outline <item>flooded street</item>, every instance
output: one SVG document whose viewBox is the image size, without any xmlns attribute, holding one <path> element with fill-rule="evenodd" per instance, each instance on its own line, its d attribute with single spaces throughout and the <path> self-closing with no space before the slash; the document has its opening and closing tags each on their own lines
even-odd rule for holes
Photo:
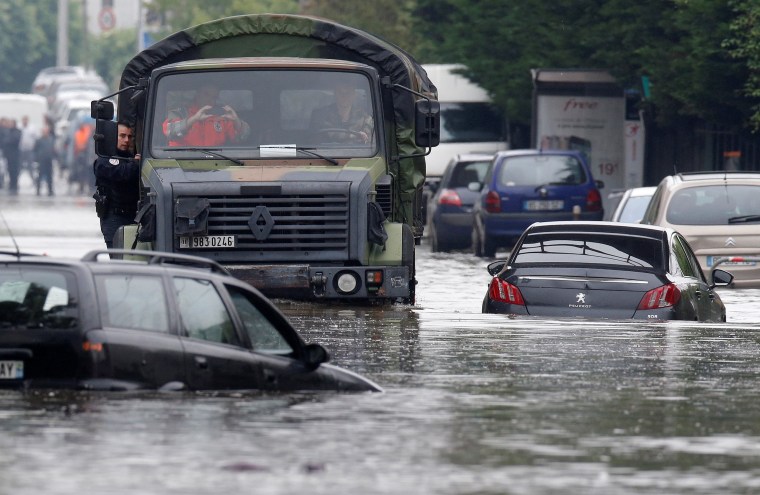
<svg viewBox="0 0 760 495">
<path fill-rule="evenodd" d="M 727 324 L 715 324 L 517 319 L 479 313 L 489 277 L 483 261 L 467 253 L 432 254 L 426 242 L 417 251 L 418 288 L 416 305 L 367 307 L 276 301 L 308 341 L 318 341 L 330 350 L 334 364 L 362 373 L 386 389 L 380 394 L 139 393 L 0 392 L 0 494 L 206 494 L 210 493 L 311 494 L 728 494 L 760 493 L 760 290 L 720 290 L 727 309 Z M 90 195 L 64 195 L 36 198 L 29 189 L 12 198 L 0 190 L 0 209 L 22 251 L 72 257 L 104 246 Z M 0 219 L 0 250 L 13 248 Z"/>
</svg>

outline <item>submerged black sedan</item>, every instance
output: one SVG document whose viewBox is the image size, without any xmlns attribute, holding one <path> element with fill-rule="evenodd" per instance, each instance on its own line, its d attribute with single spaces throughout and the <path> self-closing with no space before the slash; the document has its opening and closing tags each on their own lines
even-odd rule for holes
<svg viewBox="0 0 760 495">
<path fill-rule="evenodd" d="M 713 269 L 708 283 L 695 256 L 683 236 L 671 229 L 643 225 L 608 222 L 547 222 L 533 224 L 523 233 L 506 261 L 495 261 L 487 267 L 493 277 L 483 302 L 483 312 L 550 317 L 575 317 L 621 319 L 726 321 L 725 306 L 714 289 L 731 283 L 733 276 L 724 270 Z"/>
<path fill-rule="evenodd" d="M 320 344 L 306 344 L 282 313 L 256 289 L 232 277 L 223 267 L 208 259 L 169 253 L 113 250 L 92 252 L 79 261 L 0 252 L 0 388 L 67 388 L 91 390 L 125 390 L 148 389 L 177 390 L 255 390 L 278 391 L 304 390 L 379 391 L 380 387 L 356 373 L 328 364 L 329 354 Z M 108 254 L 133 258 L 129 260 L 110 260 Z"/>
</svg>

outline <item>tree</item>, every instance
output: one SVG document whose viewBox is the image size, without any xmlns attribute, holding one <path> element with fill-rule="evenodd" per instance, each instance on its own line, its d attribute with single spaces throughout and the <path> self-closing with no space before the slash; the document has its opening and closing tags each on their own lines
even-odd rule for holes
<svg viewBox="0 0 760 495">
<path fill-rule="evenodd" d="M 418 0 L 415 28 L 423 37 L 436 41 L 426 46 L 425 56 L 432 60 L 465 63 L 468 67 L 466 75 L 486 89 L 498 104 L 506 109 L 511 119 L 524 123 L 530 122 L 532 84 L 530 78 L 530 68 L 598 68 L 610 70 L 625 87 L 638 88 L 643 74 L 651 78 L 653 91 L 650 103 L 660 122 L 665 123 L 681 117 L 705 119 L 723 125 L 737 127 L 748 118 L 747 94 L 739 91 L 743 86 L 749 91 L 758 88 L 758 83 L 746 85 L 752 69 L 740 59 L 750 60 L 747 54 L 732 57 L 724 45 L 735 25 L 734 36 L 738 44 L 757 53 L 757 34 L 755 48 L 748 47 L 746 38 L 737 38 L 736 29 L 744 29 L 756 33 L 758 23 L 750 24 L 742 16 L 749 12 L 757 13 L 757 2 L 752 0 L 734 0 L 740 8 L 726 9 L 726 0 L 641 0 L 634 2 L 623 0 L 567 0 L 563 2 L 480 0 Z"/>
<path fill-rule="evenodd" d="M 725 45 L 732 57 L 746 64 L 749 74 L 742 90 L 743 94 L 750 100 L 752 112 L 750 119 L 750 125 L 754 131 L 760 131 L 760 5 L 754 0 L 739 0 L 730 3 L 736 14 L 729 28 L 732 34 L 726 40 Z"/>
<path fill-rule="evenodd" d="M 56 0 L 48 0 L 31 4 L 25 0 L 4 0 L 0 6 L 0 65 L 3 69 L 0 73 L 0 92 L 29 92 L 34 77 L 41 68 L 55 64 L 55 46 L 47 42 L 48 37 L 47 33 L 56 33 Z"/>
</svg>

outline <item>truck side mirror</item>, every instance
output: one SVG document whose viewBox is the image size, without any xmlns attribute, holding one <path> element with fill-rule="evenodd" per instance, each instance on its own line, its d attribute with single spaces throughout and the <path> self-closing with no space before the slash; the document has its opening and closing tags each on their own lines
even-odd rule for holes
<svg viewBox="0 0 760 495">
<path fill-rule="evenodd" d="M 114 117 L 114 107 L 113 102 L 105 100 L 95 100 L 91 102 L 91 118 L 99 120 L 106 120 L 111 121 Z"/>
<path fill-rule="evenodd" d="M 93 135 L 93 139 L 95 143 L 95 150 L 97 155 L 101 157 L 111 157 L 116 155 L 118 127 L 117 123 L 112 120 L 97 119 L 96 122 L 96 127 Z"/>
<path fill-rule="evenodd" d="M 440 102 L 428 99 L 420 99 L 415 102 L 415 142 L 417 146 L 428 148 L 437 146 L 440 141 Z"/>
</svg>

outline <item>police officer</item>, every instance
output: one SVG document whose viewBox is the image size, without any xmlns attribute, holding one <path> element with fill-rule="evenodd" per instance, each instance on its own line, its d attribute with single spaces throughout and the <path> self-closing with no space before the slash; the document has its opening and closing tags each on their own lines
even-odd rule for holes
<svg viewBox="0 0 760 495">
<path fill-rule="evenodd" d="M 96 192 L 93 197 L 96 201 L 96 210 L 100 219 L 101 229 L 107 248 L 113 248 L 113 238 L 119 227 L 134 223 L 139 199 L 139 162 L 140 156 L 134 154 L 134 128 L 127 122 L 119 121 L 117 132 L 117 148 L 115 157 L 98 157 L 93 163 L 96 187 Z"/>
</svg>

